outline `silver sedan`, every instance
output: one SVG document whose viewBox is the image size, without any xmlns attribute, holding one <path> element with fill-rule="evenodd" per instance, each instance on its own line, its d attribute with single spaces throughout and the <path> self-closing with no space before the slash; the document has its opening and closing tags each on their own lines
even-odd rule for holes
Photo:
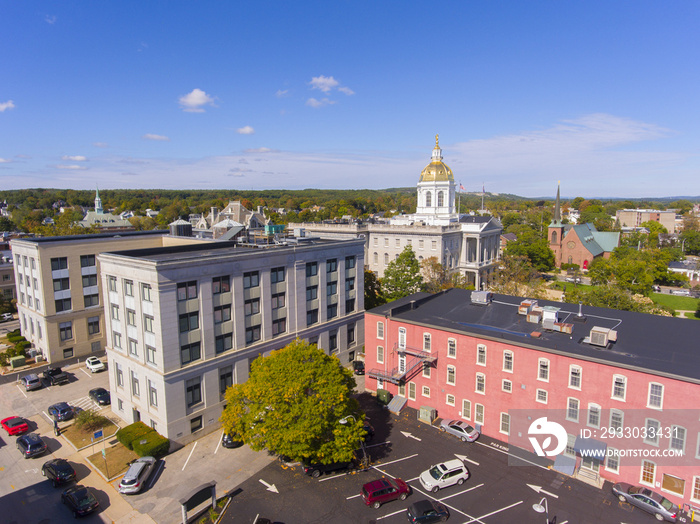
<svg viewBox="0 0 700 524">
<path fill-rule="evenodd" d="M 447 420 L 443 419 L 440 423 L 439 427 L 440 431 L 447 432 L 456 436 L 464 442 L 474 442 L 480 435 L 479 431 L 470 425 L 462 421 L 454 420 Z"/>
</svg>

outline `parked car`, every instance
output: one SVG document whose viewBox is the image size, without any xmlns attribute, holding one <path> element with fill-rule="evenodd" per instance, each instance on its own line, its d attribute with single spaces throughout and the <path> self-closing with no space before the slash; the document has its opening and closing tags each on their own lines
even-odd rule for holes
<svg viewBox="0 0 700 524">
<path fill-rule="evenodd" d="M 118 489 L 120 493 L 127 494 L 134 494 L 140 492 L 148 479 L 157 461 L 154 457 L 147 456 L 136 459 L 130 464 L 129 468 L 120 482 Z"/>
<path fill-rule="evenodd" d="M 314 478 L 318 478 L 323 473 L 327 473 L 342 470 L 353 469 L 355 464 L 351 461 L 347 462 L 337 462 L 329 464 L 302 464 L 303 469 L 306 474 L 311 476 Z"/>
<path fill-rule="evenodd" d="M 98 358 L 94 356 L 91 356 L 86 359 L 85 363 L 87 368 L 93 373 L 105 370 L 105 366 L 103 362 Z"/>
<path fill-rule="evenodd" d="M 441 489 L 456 484 L 460 485 L 469 479 L 470 475 L 469 471 L 462 461 L 458 459 L 454 459 L 432 466 L 421 474 L 419 479 L 422 486 L 426 489 L 435 493 Z"/>
<path fill-rule="evenodd" d="M 49 406 L 48 411 L 49 415 L 57 421 L 64 421 L 69 420 L 73 417 L 74 413 L 73 408 L 65 402 L 60 402 L 53 405 Z"/>
<path fill-rule="evenodd" d="M 679 509 L 679 507 L 661 495 L 644 487 L 634 486 L 627 483 L 617 483 L 613 485 L 612 490 L 621 502 L 626 502 L 654 515 L 657 520 L 662 521 L 676 522 Z"/>
<path fill-rule="evenodd" d="M 355 361 L 353 362 L 353 366 L 354 374 L 357 375 L 364 375 L 365 373 L 365 362 L 363 361 Z"/>
<path fill-rule="evenodd" d="M 377 509 L 384 503 L 396 500 L 405 500 L 410 493 L 410 488 L 402 479 L 396 478 L 383 478 L 366 483 L 362 486 L 361 495 L 366 505 Z"/>
<path fill-rule="evenodd" d="M 71 510 L 75 518 L 89 514 L 99 508 L 99 503 L 91 489 L 82 485 L 77 485 L 67 489 L 62 493 L 61 498 L 62 503 L 67 505 Z"/>
<path fill-rule="evenodd" d="M 462 442 L 474 442 L 480 435 L 479 431 L 470 425 L 462 421 L 454 420 L 447 420 L 443 419 L 440 423 L 439 427 L 440 431 L 449 433 L 456 436 L 462 440 Z"/>
<path fill-rule="evenodd" d="M 47 445 L 39 435 L 34 433 L 29 433 L 16 438 L 16 445 L 17 447 L 23 455 L 25 459 L 41 455 L 47 451 Z"/>
<path fill-rule="evenodd" d="M 29 374 L 20 378 L 20 382 L 24 387 L 26 391 L 29 391 L 41 388 L 44 385 L 38 375 L 34 374 Z"/>
<path fill-rule="evenodd" d="M 20 417 L 14 416 L 3 419 L 4 420 L 0 421 L 0 425 L 6 430 L 9 436 L 18 435 L 22 434 L 29 431 L 29 427 L 26 421 Z"/>
<path fill-rule="evenodd" d="M 43 373 L 44 379 L 48 381 L 50 385 L 60 385 L 69 382 L 69 378 L 67 374 L 59 367 L 48 367 Z"/>
<path fill-rule="evenodd" d="M 447 521 L 450 515 L 446 506 L 439 502 L 432 500 L 421 500 L 410 505 L 406 514 L 409 522 L 413 524 L 426 524 Z"/>
<path fill-rule="evenodd" d="M 222 445 L 227 448 L 236 448 L 240 447 L 245 443 L 236 435 L 232 435 L 227 433 L 223 433 L 222 440 Z"/>
<path fill-rule="evenodd" d="M 580 277 L 571 276 L 567 276 L 565 279 L 566 282 L 572 282 L 577 284 L 582 283 L 582 278 Z"/>
<path fill-rule="evenodd" d="M 42 475 L 50 479 L 54 488 L 62 484 L 75 480 L 76 477 L 76 473 L 73 467 L 66 460 L 58 458 L 50 460 L 44 463 L 41 471 Z"/>
<path fill-rule="evenodd" d="M 100 387 L 101 388 L 95 388 L 89 391 L 89 396 L 93 401 L 99 405 L 111 405 L 111 399 L 110 392 L 104 388 Z"/>
<path fill-rule="evenodd" d="M 1 321 L 3 322 L 7 321 L 10 321 L 14 319 L 14 315 L 11 313 L 3 313 L 0 318 Z"/>
<path fill-rule="evenodd" d="M 675 289 L 671 291 L 671 294 L 679 296 L 691 296 L 690 290 L 686 289 Z"/>
<path fill-rule="evenodd" d="M 661 289 L 659 285 L 653 285 L 652 288 L 653 291 L 659 293 L 661 292 Z"/>
</svg>

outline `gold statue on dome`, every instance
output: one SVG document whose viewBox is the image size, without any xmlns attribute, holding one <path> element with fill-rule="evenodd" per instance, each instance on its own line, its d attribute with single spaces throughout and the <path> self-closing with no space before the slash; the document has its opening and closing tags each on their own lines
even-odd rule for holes
<svg viewBox="0 0 700 524">
<path fill-rule="evenodd" d="M 436 143 L 436 147 L 440 147 L 438 145 L 438 142 L 439 134 L 436 134 L 435 137 Z"/>
</svg>

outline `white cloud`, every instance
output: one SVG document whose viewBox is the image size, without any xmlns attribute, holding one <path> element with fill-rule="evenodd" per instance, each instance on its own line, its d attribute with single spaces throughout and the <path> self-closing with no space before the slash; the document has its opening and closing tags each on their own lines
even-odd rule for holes
<svg viewBox="0 0 700 524">
<path fill-rule="evenodd" d="M 326 77 L 322 75 L 317 77 L 313 77 L 310 83 L 313 89 L 318 89 L 325 93 L 329 93 L 331 90 L 339 85 L 339 82 L 332 77 Z"/>
<path fill-rule="evenodd" d="M 254 128 L 250 126 L 245 126 L 236 130 L 238 134 L 247 135 L 251 135 L 255 133 Z"/>
<path fill-rule="evenodd" d="M 7 110 L 7 109 L 11 109 L 15 108 L 15 103 L 11 100 L 6 101 L 8 102 L 0 102 L 0 112 L 3 112 Z"/>
<path fill-rule="evenodd" d="M 274 150 L 269 148 L 264 147 L 260 147 L 260 148 L 251 149 L 247 149 L 243 152 L 248 153 L 269 153 L 274 152 Z"/>
<path fill-rule="evenodd" d="M 354 91 L 347 87 L 346 87 L 342 86 L 344 87 L 339 87 L 338 90 L 339 91 L 349 96 L 356 94 L 354 92 Z"/>
<path fill-rule="evenodd" d="M 142 138 L 149 140 L 158 141 L 170 141 L 170 138 L 166 136 L 162 135 L 148 133 L 148 134 L 143 135 Z"/>
<path fill-rule="evenodd" d="M 276 93 L 276 97 L 281 98 L 288 96 L 289 92 L 289 90 L 278 90 Z"/>
<path fill-rule="evenodd" d="M 87 160 L 88 159 L 84 156 L 79 155 L 73 156 L 65 155 L 61 157 L 61 159 L 66 161 L 83 162 Z"/>
<path fill-rule="evenodd" d="M 94 142 L 92 145 L 95 147 L 104 148 L 108 147 L 108 144 L 104 142 Z"/>
<path fill-rule="evenodd" d="M 57 17 L 54 15 L 45 15 L 44 19 L 46 23 L 50 24 L 51 25 L 55 24 Z"/>
<path fill-rule="evenodd" d="M 76 165 L 57 165 L 56 168 L 66 170 L 84 170 L 88 168 L 86 166 Z"/>
<path fill-rule="evenodd" d="M 189 93 L 179 98 L 179 103 L 184 112 L 193 112 L 200 113 L 206 111 L 202 106 L 209 105 L 214 106 L 214 99 L 201 89 L 196 88 Z"/>
<path fill-rule="evenodd" d="M 324 99 L 319 100 L 315 98 L 309 98 L 305 104 L 311 107 L 316 108 L 322 107 L 328 105 L 333 105 L 337 103 L 336 101 L 333 101 L 327 98 L 322 98 Z"/>
<path fill-rule="evenodd" d="M 9 159 L 0 158 L 0 163 L 8 163 L 13 162 Z"/>
</svg>

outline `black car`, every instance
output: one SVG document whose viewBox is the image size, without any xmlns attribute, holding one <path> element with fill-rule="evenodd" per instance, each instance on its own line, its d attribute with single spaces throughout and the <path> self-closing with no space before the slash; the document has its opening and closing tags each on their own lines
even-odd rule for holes
<svg viewBox="0 0 700 524">
<path fill-rule="evenodd" d="M 56 487 L 62 484 L 75 480 L 76 476 L 76 473 L 73 467 L 65 459 L 51 459 L 43 464 L 41 474 L 51 480 L 54 487 Z"/>
<path fill-rule="evenodd" d="M 450 515 L 448 509 L 442 503 L 432 500 L 421 500 L 410 505 L 406 514 L 409 522 L 415 524 L 423 524 L 447 521 Z"/>
<path fill-rule="evenodd" d="M 302 464 L 303 469 L 306 474 L 311 476 L 314 478 L 318 478 L 323 473 L 327 473 L 342 470 L 354 469 L 354 463 L 350 461 L 348 462 L 336 462 L 328 464 Z"/>
<path fill-rule="evenodd" d="M 62 493 L 61 498 L 62 503 L 68 505 L 71 510 L 75 518 L 89 514 L 99 508 L 99 503 L 91 489 L 81 485 L 77 485 L 67 489 Z"/>
<path fill-rule="evenodd" d="M 40 436 L 34 433 L 28 433 L 17 438 L 16 443 L 17 447 L 23 455 L 25 459 L 43 454 L 47 451 L 47 445 Z"/>
<path fill-rule="evenodd" d="M 48 381 L 50 385 L 58 385 L 70 382 L 67 374 L 59 367 L 48 367 L 43 373 L 44 379 Z"/>
<path fill-rule="evenodd" d="M 236 435 L 232 435 L 225 432 L 222 437 L 222 443 L 223 447 L 228 448 L 236 448 L 240 447 L 244 444 L 242 440 Z"/>
<path fill-rule="evenodd" d="M 49 415 L 57 421 L 62 421 L 69 420 L 73 417 L 74 413 L 73 408 L 65 402 L 59 402 L 59 403 L 49 406 L 48 411 Z"/>
<path fill-rule="evenodd" d="M 365 373 L 365 362 L 363 361 L 354 361 L 353 364 L 354 373 L 357 375 L 364 375 Z"/>
<path fill-rule="evenodd" d="M 93 401 L 99 405 L 111 405 L 111 400 L 110 393 L 105 388 L 96 388 L 89 391 L 89 396 Z"/>
</svg>

